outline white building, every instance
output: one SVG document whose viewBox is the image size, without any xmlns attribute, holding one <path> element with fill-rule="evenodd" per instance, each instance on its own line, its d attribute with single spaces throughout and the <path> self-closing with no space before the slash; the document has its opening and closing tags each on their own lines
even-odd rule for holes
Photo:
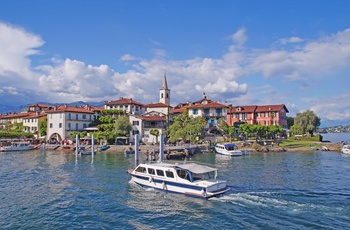
<svg viewBox="0 0 350 230">
<path fill-rule="evenodd" d="M 130 137 L 130 142 L 134 142 L 134 137 L 137 133 L 140 137 L 139 139 L 146 143 L 156 143 L 160 139 L 149 133 L 151 129 L 158 129 L 160 133 L 167 129 L 172 118 L 171 113 L 172 109 L 170 105 L 170 90 L 167 84 L 166 74 L 164 74 L 163 82 L 162 87 L 159 91 L 159 102 L 150 104 L 144 105 L 146 112 L 141 115 L 130 115 L 129 120 L 133 127 Z"/>
<path fill-rule="evenodd" d="M 70 138 L 68 133 L 75 131 L 84 131 L 88 126 L 94 119 L 95 112 L 92 108 L 88 106 L 82 107 L 78 107 L 63 105 L 65 106 L 56 106 L 51 110 L 46 111 L 47 115 L 47 140 L 50 141 L 54 140 L 59 142 L 65 139 Z"/>
<path fill-rule="evenodd" d="M 129 98 L 124 98 L 122 97 L 117 100 L 111 101 L 110 102 L 106 101 L 105 102 L 104 109 L 107 110 L 118 110 L 125 111 L 126 114 L 137 114 L 139 115 L 145 113 L 145 109 L 143 104 L 135 101 L 133 99 Z"/>
</svg>

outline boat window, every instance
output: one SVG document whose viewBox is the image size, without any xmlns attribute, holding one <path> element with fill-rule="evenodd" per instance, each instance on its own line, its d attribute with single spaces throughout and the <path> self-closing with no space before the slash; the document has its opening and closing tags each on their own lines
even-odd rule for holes
<svg viewBox="0 0 350 230">
<path fill-rule="evenodd" d="M 193 173 L 193 181 L 199 180 L 203 180 L 216 179 L 217 176 L 215 171 L 210 172 L 201 174 L 197 174 Z"/>
<path fill-rule="evenodd" d="M 164 176 L 164 171 L 162 170 L 157 169 L 156 171 L 158 176 Z"/>
<path fill-rule="evenodd" d="M 148 168 L 148 174 L 156 175 L 155 174 L 155 170 L 152 168 Z"/>
<path fill-rule="evenodd" d="M 187 180 L 190 180 L 190 176 L 188 171 L 183 169 L 178 169 L 176 170 L 179 177 Z"/>
<path fill-rule="evenodd" d="M 146 173 L 146 168 L 144 167 L 138 167 L 135 171 L 137 172 Z"/>
<path fill-rule="evenodd" d="M 174 178 L 174 175 L 172 171 L 166 171 L 166 176 L 169 178 Z"/>
</svg>

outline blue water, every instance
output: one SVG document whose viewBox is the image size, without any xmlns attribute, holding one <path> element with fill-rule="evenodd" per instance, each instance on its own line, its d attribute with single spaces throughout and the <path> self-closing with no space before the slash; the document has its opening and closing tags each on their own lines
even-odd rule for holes
<svg viewBox="0 0 350 230">
<path fill-rule="evenodd" d="M 227 181 L 232 190 L 222 196 L 205 200 L 143 188 L 129 182 L 131 177 L 125 172 L 134 166 L 133 155 L 110 153 L 97 154 L 92 162 L 91 156 L 80 156 L 76 158 L 74 154 L 55 151 L 32 151 L 21 153 L 0 153 L 0 229 L 170 229 L 174 228 L 189 229 L 350 229 L 350 156 L 334 152 L 312 151 L 308 152 L 258 153 L 240 157 L 229 157 L 208 153 L 195 155 L 192 160 L 219 167 L 219 176 Z"/>
<path fill-rule="evenodd" d="M 323 135 L 323 140 L 326 140 L 332 142 L 341 142 L 341 141 L 350 143 L 350 133 L 321 133 L 322 137 Z"/>
</svg>

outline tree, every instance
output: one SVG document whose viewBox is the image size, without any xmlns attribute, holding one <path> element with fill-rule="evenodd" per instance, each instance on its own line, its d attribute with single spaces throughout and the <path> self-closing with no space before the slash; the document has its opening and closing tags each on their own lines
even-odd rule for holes
<svg viewBox="0 0 350 230">
<path fill-rule="evenodd" d="M 287 126 L 289 130 L 291 126 L 292 127 L 294 124 L 294 117 L 286 117 L 287 121 Z"/>
<path fill-rule="evenodd" d="M 189 140 L 193 141 L 196 137 L 198 133 L 202 132 L 204 127 L 206 124 L 206 122 L 204 118 L 200 117 L 193 118 L 188 115 L 188 110 L 186 109 L 183 113 L 175 117 L 174 120 L 173 124 L 169 126 L 169 138 L 171 142 L 175 142 L 179 140 L 181 140 L 185 141 Z"/>
<path fill-rule="evenodd" d="M 160 134 L 159 130 L 154 128 L 150 130 L 150 134 L 156 136 L 156 141 L 158 144 L 158 137 Z"/>
<path fill-rule="evenodd" d="M 41 137 L 44 136 L 46 136 L 47 132 L 47 117 L 45 117 L 39 124 L 39 132 Z"/>
<path fill-rule="evenodd" d="M 307 133 L 311 135 L 312 136 L 313 134 L 320 125 L 321 123 L 320 124 L 321 119 L 312 111 L 308 110 L 305 112 L 296 114 L 296 116 L 294 120 L 294 123 L 299 126 L 302 131 L 302 134 L 306 134 Z"/>
<path fill-rule="evenodd" d="M 130 133 L 132 129 L 132 126 L 129 121 L 129 118 L 124 116 L 122 116 L 117 119 L 116 118 L 115 125 L 115 133 L 118 135 L 127 137 L 130 136 Z"/>
</svg>

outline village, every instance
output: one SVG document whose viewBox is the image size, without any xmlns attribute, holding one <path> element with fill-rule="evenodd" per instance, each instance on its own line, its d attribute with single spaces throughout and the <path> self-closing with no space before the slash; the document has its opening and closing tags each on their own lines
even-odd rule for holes
<svg viewBox="0 0 350 230">
<path fill-rule="evenodd" d="M 204 92 L 201 99 L 193 102 L 188 101 L 174 106 L 169 105 L 171 101 L 170 90 L 167 83 L 167 77 L 164 73 L 163 82 L 160 82 L 159 99 L 159 103 L 143 104 L 130 98 L 120 98 L 116 100 L 106 101 L 102 107 L 92 106 L 87 104 L 83 106 L 68 106 L 67 104 L 58 106 L 37 103 L 29 105 L 26 111 L 18 113 L 10 113 L 0 115 L 0 128 L 3 130 L 11 124 L 16 124 L 23 123 L 23 131 L 32 133 L 35 140 L 48 143 L 57 144 L 55 143 L 65 144 L 72 140 L 70 133 L 86 131 L 89 135 L 81 140 L 91 142 L 91 133 L 98 131 L 98 127 L 91 127 L 91 123 L 100 117 L 103 111 L 122 111 L 127 116 L 132 127 L 130 134 L 123 138 L 116 140 L 114 144 L 128 145 L 135 142 L 135 135 L 138 135 L 142 143 L 152 144 L 157 142 L 157 137 L 151 134 L 151 129 L 156 129 L 160 132 L 167 129 L 175 117 L 187 110 L 190 117 L 203 117 L 206 121 L 205 130 L 208 132 L 216 130 L 217 123 L 219 119 L 225 120 L 229 126 L 239 127 L 241 123 L 254 124 L 260 124 L 264 126 L 277 125 L 287 129 L 287 119 L 286 115 L 289 111 L 284 104 L 272 105 L 230 105 L 212 100 Z M 40 124 L 47 119 L 47 128 L 45 136 L 40 135 Z"/>
</svg>

